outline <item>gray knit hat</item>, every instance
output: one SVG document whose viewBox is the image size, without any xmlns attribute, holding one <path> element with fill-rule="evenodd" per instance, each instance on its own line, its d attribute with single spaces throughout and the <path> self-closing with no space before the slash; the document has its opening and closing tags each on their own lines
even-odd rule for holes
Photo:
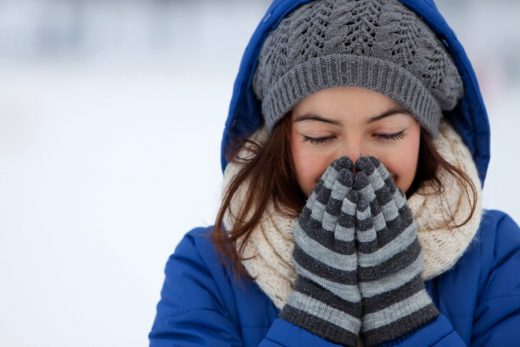
<svg viewBox="0 0 520 347">
<path fill-rule="evenodd" d="M 393 99 L 413 114 L 421 125 L 435 137 L 438 131 L 438 125 L 444 111 L 452 110 L 463 95 L 463 84 L 456 67 L 443 45 L 428 26 L 412 11 L 396 0 L 319 0 L 303 5 L 283 19 L 275 30 L 269 34 L 262 47 L 253 81 L 253 90 L 262 104 L 262 112 L 267 129 L 271 132 L 278 121 L 300 100 L 313 93 L 326 88 L 342 86 L 357 86 L 377 91 Z"/>
</svg>

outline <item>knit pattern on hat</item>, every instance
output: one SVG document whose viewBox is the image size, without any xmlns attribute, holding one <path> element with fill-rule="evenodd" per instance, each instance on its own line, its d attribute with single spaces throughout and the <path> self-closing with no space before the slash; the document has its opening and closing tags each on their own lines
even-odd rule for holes
<svg viewBox="0 0 520 347">
<path fill-rule="evenodd" d="M 424 261 L 422 279 L 428 280 L 441 274 L 453 267 L 471 243 L 480 225 L 482 211 L 480 183 L 475 165 L 469 151 L 453 128 L 447 122 L 441 121 L 439 136 L 434 141 L 435 147 L 443 158 L 463 171 L 469 176 L 477 191 L 477 197 L 474 213 L 469 221 L 461 227 L 450 230 L 445 224 L 447 216 L 446 211 L 454 211 L 454 223 L 461 224 L 472 210 L 470 204 L 464 193 L 464 187 L 450 175 L 441 173 L 440 179 L 444 187 L 450 187 L 440 194 L 433 194 L 431 182 L 427 181 L 422 184 L 418 191 L 408 199 L 408 203 L 419 229 L 418 236 Z M 276 307 L 281 308 L 285 303 L 289 294 L 293 289 L 296 276 L 292 255 L 294 247 L 293 232 L 296 219 L 288 217 L 276 210 L 271 202 L 267 208 L 259 223 L 251 233 L 244 248 L 242 264 L 259 286 L 273 302 Z M 247 185 L 243 184 L 231 201 L 231 212 L 225 213 L 224 226 L 229 230 L 234 226 L 234 217 L 243 204 Z M 229 162 L 224 174 L 224 191 L 240 168 L 240 164 Z M 269 133 L 262 127 L 250 139 L 261 144 L 267 140 Z M 248 150 L 240 153 L 240 158 L 248 158 Z M 240 247 L 240 242 L 237 242 L 237 251 Z"/>
<path fill-rule="evenodd" d="M 257 67 L 253 80 L 253 89 L 258 99 L 262 101 L 262 111 L 267 129 L 271 131 L 275 124 L 301 99 L 322 89 L 338 86 L 354 86 L 368 88 L 389 96 L 411 112 L 425 129 L 435 137 L 443 110 L 452 110 L 463 94 L 462 81 L 456 67 L 443 45 L 427 25 L 397 0 L 325 0 L 311 2 L 290 13 L 267 38 L 260 53 Z"/>
</svg>

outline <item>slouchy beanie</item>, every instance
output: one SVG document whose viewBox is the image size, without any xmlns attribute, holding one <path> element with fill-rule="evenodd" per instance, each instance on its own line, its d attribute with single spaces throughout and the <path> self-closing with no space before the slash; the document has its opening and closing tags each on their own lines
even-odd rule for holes
<svg viewBox="0 0 520 347">
<path fill-rule="evenodd" d="M 386 95 L 408 110 L 434 138 L 437 134 L 442 112 L 452 110 L 463 95 L 463 83 L 455 65 L 441 42 L 427 25 L 412 11 L 396 0 L 321 0 L 311 2 L 298 8 L 281 21 L 277 28 L 269 34 L 261 49 L 253 81 L 253 90 L 262 104 L 262 112 L 266 128 L 270 133 L 278 121 L 299 101 L 314 92 L 331 87 L 350 86 L 366 88 Z"/>
</svg>

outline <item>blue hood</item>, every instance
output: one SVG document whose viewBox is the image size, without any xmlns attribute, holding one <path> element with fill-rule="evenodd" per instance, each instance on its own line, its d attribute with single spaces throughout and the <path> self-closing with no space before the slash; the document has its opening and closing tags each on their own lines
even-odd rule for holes
<svg viewBox="0 0 520 347">
<path fill-rule="evenodd" d="M 401 0 L 401 2 L 415 12 L 437 35 L 444 44 L 454 61 L 464 82 L 465 94 L 453 111 L 443 113 L 449 119 L 471 152 L 477 167 L 480 179 L 483 186 L 490 157 L 490 130 L 487 114 L 475 73 L 461 44 L 438 10 L 433 0 Z M 312 0 L 274 0 L 259 24 L 252 36 L 242 58 L 238 74 L 235 81 L 228 117 L 226 121 L 221 147 L 221 163 L 223 171 L 227 164 L 224 154 L 228 142 L 233 138 L 245 138 L 252 134 L 259 126 L 262 118 L 261 113 L 261 104 L 254 94 L 252 87 L 252 79 L 256 66 L 259 53 L 263 43 L 270 32 L 275 29 L 283 18 L 298 7 Z"/>
</svg>

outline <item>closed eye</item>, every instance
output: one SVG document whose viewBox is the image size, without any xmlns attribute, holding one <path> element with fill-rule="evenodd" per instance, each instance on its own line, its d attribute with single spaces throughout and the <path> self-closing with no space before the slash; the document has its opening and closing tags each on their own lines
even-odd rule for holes
<svg viewBox="0 0 520 347">
<path fill-rule="evenodd" d="M 405 130 L 403 130 L 401 131 L 396 133 L 388 134 L 384 133 L 380 133 L 374 134 L 374 136 L 381 140 L 386 141 L 396 141 L 401 139 L 405 137 Z"/>
<path fill-rule="evenodd" d="M 316 137 L 312 137 L 304 135 L 302 135 L 303 137 L 303 142 L 309 142 L 312 144 L 322 144 L 330 141 L 334 139 L 336 137 L 332 136 Z"/>
</svg>

